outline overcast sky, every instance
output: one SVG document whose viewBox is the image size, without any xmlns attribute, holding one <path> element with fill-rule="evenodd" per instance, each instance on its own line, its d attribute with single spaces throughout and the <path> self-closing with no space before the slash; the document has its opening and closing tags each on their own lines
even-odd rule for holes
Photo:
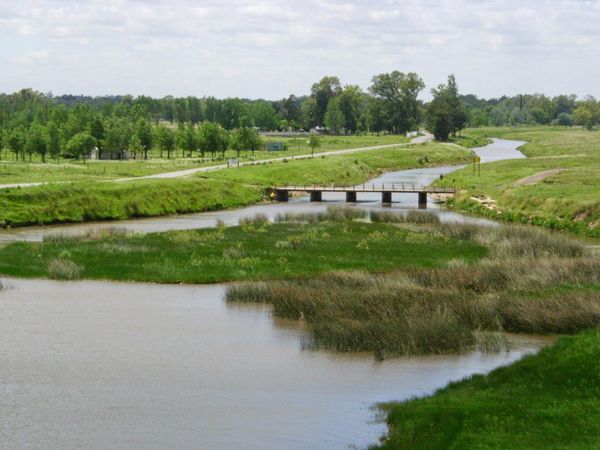
<svg viewBox="0 0 600 450">
<path fill-rule="evenodd" d="M 238 97 L 275 99 L 309 92 L 311 84 L 325 75 L 337 75 L 344 84 L 357 84 L 367 89 L 374 74 L 395 70 L 418 72 L 427 84 L 426 92 L 455 72 L 461 91 L 483 97 L 540 92 L 552 95 L 567 93 L 600 95 L 600 0 L 378 0 L 347 2 L 332 0 L 227 0 L 192 1 L 188 0 L 0 0 L 0 92 L 12 92 L 28 86 L 44 92 L 97 95 L 112 94 Z"/>
</svg>

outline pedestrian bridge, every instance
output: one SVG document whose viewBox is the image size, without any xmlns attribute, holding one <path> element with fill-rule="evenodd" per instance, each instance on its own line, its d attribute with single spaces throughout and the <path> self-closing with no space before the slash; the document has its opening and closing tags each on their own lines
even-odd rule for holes
<svg viewBox="0 0 600 450">
<path fill-rule="evenodd" d="M 418 202 L 419 208 L 426 208 L 428 194 L 455 194 L 455 189 L 451 188 L 424 186 L 420 186 L 412 184 L 396 183 L 381 183 L 383 184 L 341 185 L 337 184 L 329 185 L 295 185 L 279 186 L 274 188 L 275 196 L 276 200 L 282 202 L 289 201 L 289 192 L 305 192 L 310 194 L 310 200 L 315 202 L 322 201 L 322 192 L 344 192 L 346 195 L 346 202 L 356 202 L 358 193 L 371 193 L 375 192 L 380 193 L 383 204 L 391 204 L 393 193 L 416 193 L 418 196 Z"/>
</svg>

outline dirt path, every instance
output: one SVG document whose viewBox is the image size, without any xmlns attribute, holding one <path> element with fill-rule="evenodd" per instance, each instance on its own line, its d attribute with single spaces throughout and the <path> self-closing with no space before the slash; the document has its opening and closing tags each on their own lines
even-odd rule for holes
<svg viewBox="0 0 600 450">
<path fill-rule="evenodd" d="M 531 185 L 550 177 L 558 174 L 564 169 L 552 169 L 550 170 L 543 171 L 516 181 L 514 185 L 520 186 Z"/>
</svg>

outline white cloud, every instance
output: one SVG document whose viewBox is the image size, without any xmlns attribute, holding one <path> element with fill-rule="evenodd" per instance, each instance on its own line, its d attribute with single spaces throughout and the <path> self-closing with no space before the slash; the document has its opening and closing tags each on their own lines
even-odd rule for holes
<svg viewBox="0 0 600 450">
<path fill-rule="evenodd" d="M 351 2 L 334 0 L 309 0 L 301 2 L 289 0 L 256 1 L 188 0 L 23 0 L 18 3 L 0 4 L 0 41 L 6 51 L 0 62 L 13 62 L 13 70 L 0 72 L 0 89 L 7 91 L 29 86 L 45 91 L 99 94 L 112 93 L 237 96 L 277 98 L 293 92 L 298 94 L 309 91 L 310 84 L 326 74 L 336 74 L 345 82 L 367 86 L 372 75 L 391 70 L 418 71 L 430 86 L 442 82 L 449 73 L 455 73 L 463 90 L 487 96 L 524 92 L 599 94 L 600 8 L 600 0 L 360 0 Z"/>
</svg>

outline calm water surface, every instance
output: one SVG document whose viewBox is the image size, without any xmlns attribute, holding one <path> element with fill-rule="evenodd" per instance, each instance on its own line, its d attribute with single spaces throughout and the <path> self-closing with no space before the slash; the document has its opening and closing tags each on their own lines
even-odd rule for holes
<svg viewBox="0 0 600 450">
<path fill-rule="evenodd" d="M 375 442 L 386 431 L 382 423 L 374 423 L 373 403 L 427 394 L 449 382 L 474 373 L 483 373 L 533 352 L 547 341 L 531 337 L 521 337 L 510 352 L 487 354 L 473 352 L 462 355 L 401 358 L 378 362 L 368 354 L 352 355 L 302 350 L 302 342 L 306 335 L 299 323 L 274 320 L 266 306 L 230 306 L 223 301 L 224 286 L 178 286 L 100 282 L 72 282 L 4 280 L 11 288 L 0 293 L 0 330 L 0 444 L 2 448 L 125 449 L 179 448 L 184 449 L 343 449 L 352 444 L 363 447 Z"/>
<path fill-rule="evenodd" d="M 374 403 L 428 394 L 440 387 L 474 373 L 483 373 L 533 352 L 549 341 L 534 337 L 515 337 L 512 351 L 495 354 L 469 353 L 461 355 L 400 358 L 379 362 L 366 354 L 352 355 L 301 350 L 306 335 L 301 323 L 273 319 L 267 306 L 229 305 L 223 301 L 224 286 L 183 286 L 97 282 L 63 282 L 4 279 L 11 288 L 0 293 L 0 448 L 129 449 L 175 448 L 188 449 L 340 449 L 355 445 L 360 448 L 376 442 L 385 431 L 385 426 L 375 421 Z M 219 219 L 234 225 L 241 218 L 260 212 L 272 217 L 283 211 L 315 211 L 344 199 L 337 194 L 327 194 L 322 204 L 309 203 L 304 196 L 285 204 L 257 205 L 239 210 L 117 222 L 117 226 L 141 232 L 210 227 Z M 103 223 L 2 231 L 0 240 L 41 240 L 44 235 L 55 233 L 80 233 L 90 229 L 116 225 Z M 445 167 L 388 173 L 373 181 L 376 185 L 384 182 L 427 184 L 457 167 Z M 520 142 L 496 140 L 494 144 L 478 151 L 483 161 L 522 157 L 516 149 Z M 395 195 L 392 210 L 408 210 L 416 207 L 416 194 Z M 359 208 L 381 208 L 379 195 L 359 194 Z M 444 221 L 483 221 L 441 210 L 429 203 Z"/>
</svg>

